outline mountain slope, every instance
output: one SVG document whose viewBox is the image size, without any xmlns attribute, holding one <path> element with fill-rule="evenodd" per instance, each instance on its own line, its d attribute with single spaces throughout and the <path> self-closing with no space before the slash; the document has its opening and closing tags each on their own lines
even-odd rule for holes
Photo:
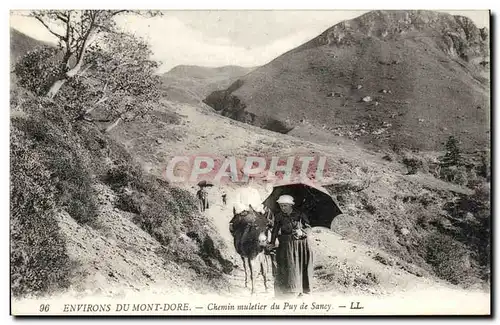
<svg viewBox="0 0 500 325">
<path fill-rule="evenodd" d="M 323 129 L 331 134 L 344 136 L 367 143 L 389 146 L 399 145 L 424 149 L 438 149 L 450 134 L 462 139 L 466 149 L 485 146 L 489 138 L 489 99 L 488 58 L 488 30 L 477 28 L 468 18 L 428 11 L 373 11 L 355 19 L 337 24 L 314 39 L 290 51 L 243 77 L 225 90 L 212 93 L 204 101 L 223 115 L 278 132 L 304 135 L 303 129 Z"/>
<path fill-rule="evenodd" d="M 174 101 L 193 103 L 198 103 L 209 94 L 213 91 L 225 89 L 238 78 L 243 76 L 250 72 L 253 68 L 248 68 L 237 66 L 226 66 L 213 68 L 189 65 L 179 65 L 162 75 L 162 87 L 167 98 Z"/>
<path fill-rule="evenodd" d="M 19 31 L 13 28 L 10 28 L 10 60 L 12 65 L 23 55 L 39 46 L 49 45 L 50 44 L 35 39 L 30 37 Z"/>
</svg>

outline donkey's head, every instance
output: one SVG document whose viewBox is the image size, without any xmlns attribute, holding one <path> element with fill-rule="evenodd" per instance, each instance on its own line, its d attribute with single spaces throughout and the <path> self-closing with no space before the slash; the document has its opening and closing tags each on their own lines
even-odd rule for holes
<svg viewBox="0 0 500 325">
<path fill-rule="evenodd" d="M 263 213 L 256 211 L 250 204 L 249 206 L 250 210 L 255 216 L 255 220 L 254 225 L 256 233 L 258 233 L 258 240 L 259 246 L 263 247 L 267 245 L 269 235 L 270 235 L 268 231 L 269 227 L 269 221 L 265 213 Z"/>
<path fill-rule="evenodd" d="M 238 231 L 242 231 L 248 227 L 250 227 L 253 239 L 257 240 L 260 246 L 265 246 L 267 243 L 268 232 L 268 228 L 269 222 L 265 214 L 261 213 L 257 211 L 249 204 L 249 210 L 237 211 L 235 207 L 233 207 L 233 217 L 229 225 L 230 230 L 233 235 Z"/>
</svg>

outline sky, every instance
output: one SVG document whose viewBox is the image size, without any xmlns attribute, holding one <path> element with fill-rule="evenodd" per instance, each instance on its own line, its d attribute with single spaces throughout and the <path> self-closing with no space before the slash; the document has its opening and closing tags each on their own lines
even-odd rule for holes
<svg viewBox="0 0 500 325">
<path fill-rule="evenodd" d="M 250 67 L 262 65 L 282 54 L 314 38 L 330 27 L 342 21 L 354 18 L 368 12 L 364 10 L 307 10 L 303 11 L 281 10 L 246 11 L 210 10 L 202 11 L 186 10 L 184 11 L 165 11 L 162 17 L 149 18 L 133 16 L 119 18 L 118 23 L 124 29 L 148 40 L 154 53 L 153 59 L 161 62 L 160 72 L 165 72 L 178 65 L 196 65 L 212 67 L 231 65 Z M 32 37 L 46 41 L 54 41 L 53 36 L 45 30 L 39 22 L 23 15 L 18 11 L 10 14 L 10 26 Z M 478 27 L 489 27 L 488 11 L 448 11 L 449 13 L 463 15 L 472 19 Z"/>
</svg>

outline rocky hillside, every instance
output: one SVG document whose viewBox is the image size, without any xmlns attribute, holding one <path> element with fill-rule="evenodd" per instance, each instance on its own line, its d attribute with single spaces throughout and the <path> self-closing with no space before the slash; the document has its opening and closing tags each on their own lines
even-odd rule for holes
<svg viewBox="0 0 500 325">
<path fill-rule="evenodd" d="M 312 40 L 242 77 L 225 90 L 213 92 L 204 101 L 223 115 L 271 130 L 299 136 L 306 139 L 317 140 L 315 132 L 319 129 L 326 134 L 326 141 L 336 135 L 360 141 L 364 143 L 389 147 L 399 146 L 423 149 L 440 149 L 448 136 L 453 135 L 461 140 L 466 148 L 484 147 L 489 141 L 490 104 L 489 65 L 489 35 L 487 29 L 478 29 L 469 18 L 430 11 L 373 11 L 354 19 L 339 23 Z"/>
<path fill-rule="evenodd" d="M 171 100 L 175 101 L 191 103 L 199 103 L 208 95 L 213 91 L 225 89 L 236 80 L 254 69 L 237 66 L 226 66 L 213 68 L 188 65 L 179 65 L 162 75 L 162 87 L 165 93 L 165 96 Z"/>
</svg>

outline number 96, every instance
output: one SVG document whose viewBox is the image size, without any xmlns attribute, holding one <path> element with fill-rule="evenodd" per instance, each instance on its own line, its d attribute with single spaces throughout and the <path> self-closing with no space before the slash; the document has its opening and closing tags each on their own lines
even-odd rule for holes
<svg viewBox="0 0 500 325">
<path fill-rule="evenodd" d="M 48 304 L 41 304 L 39 309 L 41 313 L 42 312 L 48 312 L 50 308 L 50 305 Z"/>
</svg>

